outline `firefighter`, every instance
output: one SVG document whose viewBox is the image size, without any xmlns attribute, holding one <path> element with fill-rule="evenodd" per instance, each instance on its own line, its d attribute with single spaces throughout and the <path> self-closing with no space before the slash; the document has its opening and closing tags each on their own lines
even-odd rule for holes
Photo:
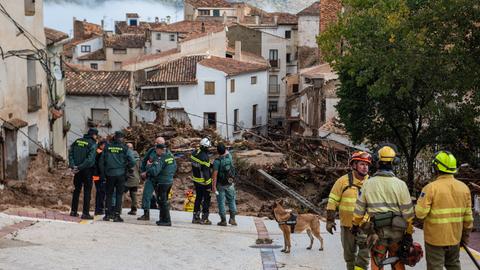
<svg viewBox="0 0 480 270">
<path fill-rule="evenodd" d="M 457 161 L 453 154 L 447 151 L 440 151 L 435 154 L 431 165 L 435 175 L 435 180 L 424 187 L 421 193 L 415 208 L 416 217 L 424 221 L 424 234 L 427 265 L 427 270 L 445 269 L 461 269 L 459 257 L 460 247 L 460 242 L 468 244 L 470 233 L 473 225 L 473 221 L 471 205 L 471 196 L 469 188 L 463 183 L 454 178 L 454 174 L 457 173 Z"/>
<path fill-rule="evenodd" d="M 335 218 L 337 209 L 339 210 L 341 233 L 341 238 L 347 270 L 367 269 L 369 262 L 369 249 L 366 244 L 367 237 L 364 233 L 360 233 L 354 236 L 351 232 L 353 212 L 355 207 L 355 203 L 359 192 L 363 184 L 368 177 L 369 166 L 371 165 L 372 159 L 370 153 L 359 151 L 352 154 L 349 164 L 352 168 L 352 171 L 338 179 L 333 186 L 329 196 L 327 208 L 327 221 L 326 228 L 329 233 L 333 235 L 333 230 L 336 230 Z"/>
<path fill-rule="evenodd" d="M 95 128 L 90 128 L 87 133 L 83 137 L 76 140 L 71 145 L 69 153 L 69 166 L 74 174 L 74 190 L 72 200 L 70 216 L 78 217 L 78 206 L 80 193 L 83 186 L 84 192 L 84 196 L 82 214 L 81 218 L 90 220 L 94 218 L 89 213 L 91 193 L 93 182 L 93 177 L 96 153 L 96 141 L 98 134 L 98 130 Z"/>
<path fill-rule="evenodd" d="M 132 151 L 125 145 L 124 140 L 125 134 L 121 131 L 116 131 L 115 133 L 114 140 L 106 146 L 100 158 L 99 164 L 100 172 L 106 176 L 107 191 L 106 198 L 106 212 L 103 220 L 108 222 L 111 218 L 115 222 L 123 222 L 123 220 L 120 216 L 122 210 L 123 192 L 125 184 L 127 169 L 135 166 L 135 160 Z M 115 193 L 116 196 L 115 207 L 112 206 L 113 203 L 112 198 Z"/>
<path fill-rule="evenodd" d="M 209 159 L 208 150 L 211 145 L 211 141 L 207 138 L 203 138 L 200 142 L 200 147 L 193 152 L 191 156 L 192 166 L 192 172 L 196 195 L 192 223 L 197 224 L 212 225 L 211 221 L 208 219 L 209 215 L 209 210 L 211 198 L 212 185 L 211 168 L 211 164 Z M 202 217 L 200 220 L 200 213 L 202 213 Z"/>
<path fill-rule="evenodd" d="M 156 144 L 148 150 L 143 159 L 140 166 L 141 175 L 142 179 L 145 179 L 144 187 L 142 197 L 142 203 L 143 215 L 136 220 L 142 220 L 146 221 L 150 220 L 150 210 L 152 203 L 152 196 L 154 197 L 153 201 L 155 206 L 156 202 L 155 196 L 153 195 L 154 191 L 154 186 L 152 180 L 147 176 L 146 169 L 148 164 L 152 164 L 157 158 L 156 149 L 156 145 L 161 144 L 165 144 L 165 139 L 162 137 L 157 137 L 154 142 Z"/>
<path fill-rule="evenodd" d="M 398 158 L 394 146 L 383 146 L 378 150 L 376 158 L 377 172 L 365 182 L 356 202 L 355 209 L 353 214 L 352 233 L 357 234 L 359 231 L 359 226 L 364 220 L 366 213 L 370 217 L 370 221 L 373 227 L 372 239 L 377 239 L 372 243 L 371 254 L 371 270 L 384 269 L 380 262 L 388 256 L 391 257 L 397 256 L 402 242 L 413 242 L 412 238 L 413 228 L 413 219 L 414 215 L 412 203 L 408 188 L 405 182 L 397 178 L 393 171 L 394 164 L 398 163 Z M 392 264 L 392 269 L 397 270 L 405 270 L 403 260 L 399 260 Z"/>
</svg>

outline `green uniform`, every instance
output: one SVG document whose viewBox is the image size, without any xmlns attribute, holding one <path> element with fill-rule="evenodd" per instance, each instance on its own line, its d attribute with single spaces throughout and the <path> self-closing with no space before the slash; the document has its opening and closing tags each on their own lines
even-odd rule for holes
<svg viewBox="0 0 480 270">
<path fill-rule="evenodd" d="M 72 169 L 75 166 L 80 170 L 93 167 L 95 165 L 96 149 L 96 142 L 92 137 L 88 135 L 84 135 L 84 137 L 76 140 L 71 146 L 69 153 L 69 165 Z"/>
<path fill-rule="evenodd" d="M 115 141 L 106 146 L 104 153 L 101 157 L 99 166 L 101 171 L 106 176 L 125 176 L 127 172 L 127 169 L 135 166 L 135 159 L 131 150 L 129 150 L 125 144 Z"/>
<path fill-rule="evenodd" d="M 146 169 L 147 175 L 154 185 L 161 184 L 173 184 L 173 178 L 176 172 L 177 167 L 176 162 L 172 153 L 168 149 L 164 154 L 156 159 L 151 166 Z"/>
<path fill-rule="evenodd" d="M 145 210 L 149 210 L 150 208 L 151 203 L 152 195 L 154 192 L 154 188 L 152 180 L 148 177 L 147 178 L 145 182 L 142 197 L 142 208 Z M 140 169 L 141 173 L 146 172 L 148 160 L 153 161 L 152 162 L 157 159 L 157 156 L 155 147 L 151 147 L 147 152 L 141 163 Z"/>
</svg>

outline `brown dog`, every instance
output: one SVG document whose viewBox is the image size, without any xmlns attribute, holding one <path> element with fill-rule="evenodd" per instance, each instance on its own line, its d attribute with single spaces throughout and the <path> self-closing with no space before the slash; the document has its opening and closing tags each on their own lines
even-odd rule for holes
<svg viewBox="0 0 480 270">
<path fill-rule="evenodd" d="M 284 241 L 284 249 L 281 250 L 281 252 L 290 253 L 291 246 L 290 233 L 302 233 L 305 229 L 310 239 L 310 244 L 307 248 L 308 250 L 312 249 L 313 244 L 314 240 L 314 235 L 320 242 L 321 246 L 319 250 L 322 251 L 324 246 L 323 239 L 320 234 L 320 220 L 318 215 L 310 214 L 299 214 L 296 219 L 296 223 L 292 230 L 292 225 L 286 223 L 291 219 L 292 215 L 291 210 L 286 210 L 283 206 L 283 201 L 279 200 L 274 202 L 273 209 L 273 213 L 276 220 L 279 224 L 279 226 L 283 233 Z"/>
</svg>

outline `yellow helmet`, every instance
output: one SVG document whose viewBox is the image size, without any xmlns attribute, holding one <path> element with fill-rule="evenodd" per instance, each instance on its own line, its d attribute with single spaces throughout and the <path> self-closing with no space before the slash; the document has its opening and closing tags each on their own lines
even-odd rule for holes
<svg viewBox="0 0 480 270">
<path fill-rule="evenodd" d="M 384 146 L 378 150 L 378 160 L 382 162 L 392 162 L 392 164 L 396 157 L 396 153 L 394 149 L 392 147 L 388 146 Z"/>
<path fill-rule="evenodd" d="M 456 159 L 453 154 L 447 151 L 440 151 L 436 153 L 435 154 L 432 163 L 436 168 L 439 171 L 450 174 L 454 174 L 457 173 L 457 163 Z"/>
</svg>

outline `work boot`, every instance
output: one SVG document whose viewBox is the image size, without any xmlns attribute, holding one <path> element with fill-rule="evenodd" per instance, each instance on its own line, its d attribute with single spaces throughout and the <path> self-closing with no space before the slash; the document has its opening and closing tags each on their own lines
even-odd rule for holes
<svg viewBox="0 0 480 270">
<path fill-rule="evenodd" d="M 219 226 L 227 226 L 226 217 L 223 215 L 219 216 L 221 217 L 221 221 L 216 224 Z"/>
<path fill-rule="evenodd" d="M 113 220 L 113 222 L 124 222 L 124 221 L 120 216 L 119 214 L 116 214 Z"/>
<path fill-rule="evenodd" d="M 194 212 L 192 222 L 194 224 L 201 224 L 200 213 L 201 212 Z"/>
<path fill-rule="evenodd" d="M 76 212 L 70 212 L 70 216 L 75 217 L 79 217 L 79 214 Z"/>
<path fill-rule="evenodd" d="M 99 215 L 103 215 L 106 213 L 102 210 L 97 210 L 99 211 L 95 211 L 94 215 L 96 216 Z"/>
<path fill-rule="evenodd" d="M 171 222 L 161 221 L 160 220 L 155 223 L 159 226 L 171 226 Z"/>
<path fill-rule="evenodd" d="M 144 210 L 144 214 L 140 217 L 136 219 L 138 220 L 146 221 L 150 220 L 149 210 Z"/>
<path fill-rule="evenodd" d="M 209 213 L 203 213 L 202 216 L 201 224 L 204 225 L 210 225 L 212 224 L 210 220 L 208 219 Z"/>
<path fill-rule="evenodd" d="M 231 212 L 230 211 L 229 224 L 233 226 L 237 226 L 237 224 L 235 218 L 235 213 Z"/>
<path fill-rule="evenodd" d="M 109 221 L 113 218 L 108 214 L 109 213 L 105 214 L 104 218 L 103 216 L 103 221 Z"/>
<path fill-rule="evenodd" d="M 137 208 L 132 207 L 131 209 L 132 210 L 127 213 L 129 215 L 136 215 L 137 211 Z"/>
<path fill-rule="evenodd" d="M 89 214 L 82 214 L 81 219 L 84 220 L 93 220 L 94 218 Z"/>
</svg>

